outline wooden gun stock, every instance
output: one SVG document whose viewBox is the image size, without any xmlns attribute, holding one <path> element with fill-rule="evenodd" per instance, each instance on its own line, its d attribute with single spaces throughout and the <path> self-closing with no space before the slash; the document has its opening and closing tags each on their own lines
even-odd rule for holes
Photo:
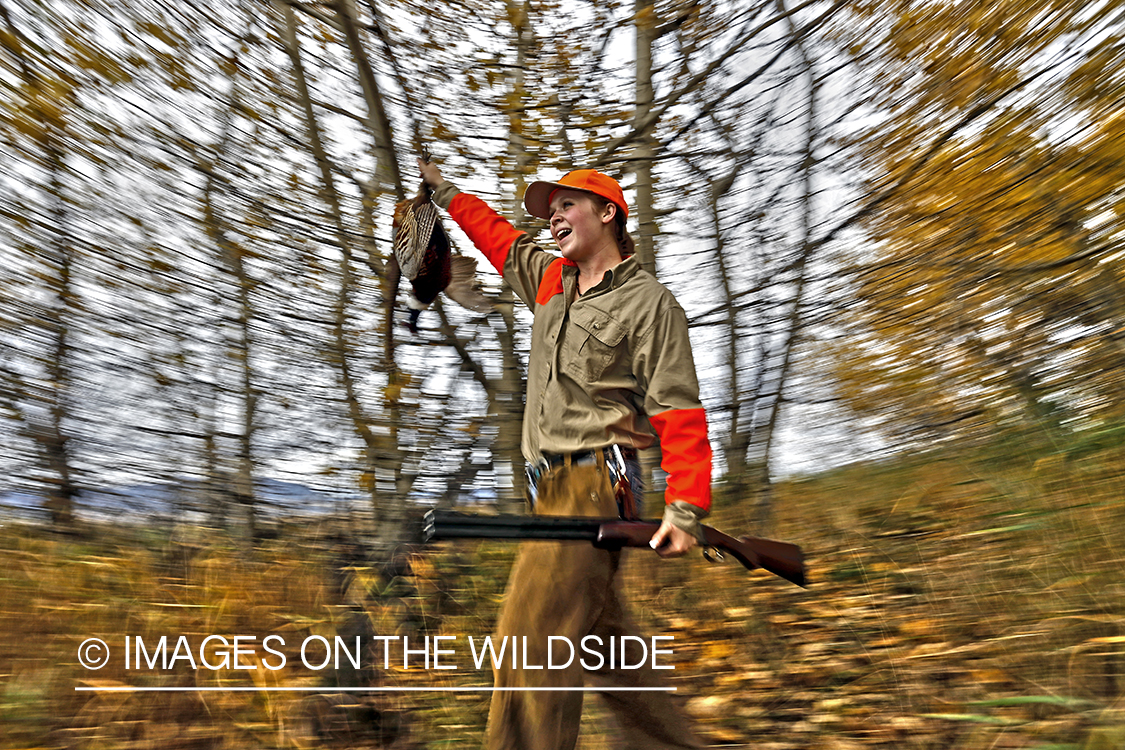
<svg viewBox="0 0 1125 750">
<path fill-rule="evenodd" d="M 660 523 L 656 521 L 629 521 L 613 518 L 560 517 L 503 515 L 497 516 L 479 515 L 434 509 L 426 512 L 423 522 L 423 540 L 427 542 L 464 538 L 527 540 L 564 540 L 587 541 L 602 549 L 619 549 L 623 547 L 647 548 Z M 737 539 L 711 527 L 703 526 L 704 554 L 711 549 L 731 555 L 748 569 L 761 568 L 804 588 L 806 583 L 803 553 L 799 547 L 789 543 L 746 536 Z"/>
</svg>

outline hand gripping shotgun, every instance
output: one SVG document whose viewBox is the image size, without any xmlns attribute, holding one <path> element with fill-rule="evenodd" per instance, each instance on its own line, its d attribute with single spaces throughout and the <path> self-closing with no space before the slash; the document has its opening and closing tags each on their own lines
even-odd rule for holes
<svg viewBox="0 0 1125 750">
<path fill-rule="evenodd" d="M 648 548 L 651 539 L 661 524 L 656 520 L 624 520 L 617 518 L 602 518 L 472 514 L 432 508 L 423 516 L 422 535 L 424 542 L 464 539 L 586 541 L 601 549 L 617 550 L 626 547 Z M 806 585 L 803 553 L 798 546 L 790 543 L 747 536 L 735 538 L 708 526 L 703 526 L 703 552 L 706 559 L 715 562 L 729 554 L 749 570 L 761 568 L 802 587 Z"/>
</svg>

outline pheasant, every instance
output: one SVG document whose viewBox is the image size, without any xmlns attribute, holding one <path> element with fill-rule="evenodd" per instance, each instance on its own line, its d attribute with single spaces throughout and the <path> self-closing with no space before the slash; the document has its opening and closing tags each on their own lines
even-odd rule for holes
<svg viewBox="0 0 1125 750">
<path fill-rule="evenodd" d="M 395 204 L 393 220 L 394 240 L 394 255 L 402 275 L 411 282 L 412 290 L 407 302 L 409 309 L 409 327 L 412 333 L 417 333 L 417 322 L 422 311 L 428 308 L 441 292 L 462 306 L 474 311 L 484 313 L 492 308 L 482 292 L 479 281 L 476 277 L 476 260 L 453 252 L 449 241 L 427 187 L 423 184 L 418 195 Z"/>
</svg>

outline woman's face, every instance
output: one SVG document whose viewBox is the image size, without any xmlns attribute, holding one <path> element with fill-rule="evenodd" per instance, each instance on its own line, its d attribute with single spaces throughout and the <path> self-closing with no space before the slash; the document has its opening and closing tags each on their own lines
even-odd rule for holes
<svg viewBox="0 0 1125 750">
<path fill-rule="evenodd" d="M 552 236 L 565 258 L 577 262 L 588 259 L 605 245 L 607 239 L 615 247 L 612 224 L 616 208 L 609 203 L 603 211 L 586 191 L 559 189 L 552 196 L 550 202 L 550 225 Z"/>
</svg>

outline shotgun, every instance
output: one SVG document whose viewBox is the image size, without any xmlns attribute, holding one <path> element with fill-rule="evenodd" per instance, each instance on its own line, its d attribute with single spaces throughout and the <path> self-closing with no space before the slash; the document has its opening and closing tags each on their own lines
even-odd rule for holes
<svg viewBox="0 0 1125 750">
<path fill-rule="evenodd" d="M 424 542 L 474 538 L 478 539 L 586 541 L 601 549 L 617 550 L 626 547 L 646 548 L 661 523 L 655 520 L 624 520 L 617 518 L 558 517 L 507 515 L 480 515 L 437 509 L 426 511 L 423 520 L 422 536 Z M 708 526 L 703 526 L 704 556 L 713 561 L 727 552 L 749 570 L 761 568 L 802 587 L 806 585 L 803 553 L 799 547 L 789 543 L 747 536 L 735 538 Z"/>
</svg>

